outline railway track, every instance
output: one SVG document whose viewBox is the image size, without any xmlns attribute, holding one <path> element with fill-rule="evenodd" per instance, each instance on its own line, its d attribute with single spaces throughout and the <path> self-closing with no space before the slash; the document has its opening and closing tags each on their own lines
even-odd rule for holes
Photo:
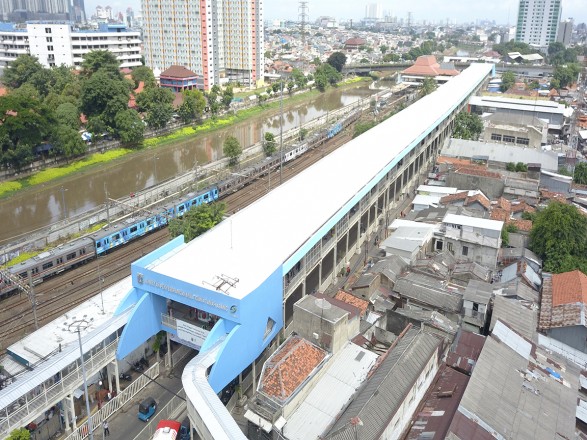
<svg viewBox="0 0 587 440">
<path fill-rule="evenodd" d="M 130 275 L 130 264 L 138 258 L 156 249 L 169 240 L 169 234 L 166 228 L 145 236 L 128 244 L 112 253 L 91 261 L 76 269 L 68 271 L 49 279 L 34 287 L 37 304 L 37 320 L 40 327 L 87 300 L 97 295 L 101 290 L 109 287 Z M 35 330 L 34 317 L 31 304 L 25 294 L 10 297 L 2 301 L 3 307 L 0 313 L 0 354 L 5 353 L 6 348 Z M 280 185 L 280 174 L 278 169 L 264 174 L 240 190 L 223 198 L 227 214 L 232 214 L 249 205 L 273 189 Z M 343 145 L 352 138 L 354 124 L 351 124 L 343 133 L 322 145 L 309 151 L 292 162 L 288 162 L 283 165 L 282 182 L 286 181 Z M 404 100 L 402 96 L 388 106 L 388 113 L 393 111 L 394 106 Z"/>
</svg>

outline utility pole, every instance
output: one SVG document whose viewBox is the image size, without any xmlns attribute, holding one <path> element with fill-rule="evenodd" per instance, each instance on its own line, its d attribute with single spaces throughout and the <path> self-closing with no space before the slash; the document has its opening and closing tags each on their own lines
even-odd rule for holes
<svg viewBox="0 0 587 440">
<path fill-rule="evenodd" d="M 110 225 L 109 205 L 110 201 L 109 202 L 109 197 L 106 184 L 106 181 L 104 181 L 104 188 L 106 199 L 106 205 L 107 223 L 107 227 L 111 226 Z"/>
<path fill-rule="evenodd" d="M 64 214 L 64 220 L 66 220 L 68 218 L 68 214 L 64 196 L 65 192 L 69 189 L 65 189 L 62 185 L 60 189 L 62 198 L 62 203 Z"/>
</svg>

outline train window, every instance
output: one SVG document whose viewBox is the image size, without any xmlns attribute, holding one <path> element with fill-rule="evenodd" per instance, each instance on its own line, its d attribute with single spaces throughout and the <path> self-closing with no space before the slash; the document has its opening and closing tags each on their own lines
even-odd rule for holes
<svg viewBox="0 0 587 440">
<path fill-rule="evenodd" d="M 204 196 L 204 200 L 208 200 L 209 196 L 210 195 L 206 194 Z"/>
<path fill-rule="evenodd" d="M 120 234 L 116 234 L 111 238 L 114 240 L 119 240 L 120 238 Z"/>
<path fill-rule="evenodd" d="M 86 254 L 86 250 L 87 249 L 83 248 L 81 249 L 79 254 L 81 255 L 85 255 Z"/>
<path fill-rule="evenodd" d="M 63 262 L 63 258 L 61 257 L 56 260 L 56 264 L 62 264 Z"/>
<path fill-rule="evenodd" d="M 27 272 L 24 272 L 18 275 L 22 278 L 26 278 L 28 276 Z"/>
<path fill-rule="evenodd" d="M 102 246 L 102 242 L 96 242 L 96 246 L 97 248 L 101 248 Z"/>
<path fill-rule="evenodd" d="M 135 233 L 137 231 L 138 227 L 139 226 L 134 225 L 136 226 L 132 226 L 130 229 L 130 233 Z"/>
<path fill-rule="evenodd" d="M 42 269 L 45 270 L 50 268 L 53 267 L 53 262 L 50 262 L 46 263 L 42 265 Z"/>
<path fill-rule="evenodd" d="M 39 269 L 40 268 L 36 267 L 32 269 L 31 272 L 34 276 L 34 274 L 38 274 L 39 270 Z"/>
<path fill-rule="evenodd" d="M 74 259 L 76 257 L 76 253 L 74 252 L 69 254 L 66 257 L 66 261 L 68 261 Z"/>
<path fill-rule="evenodd" d="M 152 224 L 152 220 L 150 219 L 148 220 L 147 221 L 147 226 L 150 226 Z"/>
<path fill-rule="evenodd" d="M 183 212 L 185 209 L 184 205 L 180 205 L 178 208 L 178 212 Z"/>
</svg>

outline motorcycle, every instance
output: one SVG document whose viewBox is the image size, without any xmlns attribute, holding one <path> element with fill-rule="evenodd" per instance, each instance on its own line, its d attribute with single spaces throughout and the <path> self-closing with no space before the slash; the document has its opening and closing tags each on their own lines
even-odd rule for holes
<svg viewBox="0 0 587 440">
<path fill-rule="evenodd" d="M 121 373 L 120 372 L 119 379 L 127 381 L 131 381 L 132 379 L 131 375 L 128 373 L 123 373 L 125 372 Z"/>
<path fill-rule="evenodd" d="M 147 368 L 149 367 L 149 363 L 147 359 L 144 357 L 142 357 L 139 361 L 140 365 L 141 365 L 145 368 Z"/>
</svg>

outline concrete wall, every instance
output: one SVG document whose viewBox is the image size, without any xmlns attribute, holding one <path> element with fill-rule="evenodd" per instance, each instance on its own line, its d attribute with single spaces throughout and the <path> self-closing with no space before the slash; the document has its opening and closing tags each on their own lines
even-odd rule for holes
<svg viewBox="0 0 587 440">
<path fill-rule="evenodd" d="M 587 352 L 587 327 L 579 325 L 577 326 L 564 327 L 558 328 L 554 328 L 547 331 L 547 335 L 586 354 Z"/>
<path fill-rule="evenodd" d="M 449 237 L 445 237 L 444 242 L 443 249 L 448 250 L 453 253 L 453 254 L 458 261 L 473 261 L 492 269 L 496 268 L 499 249 L 480 245 L 453 239 Z M 467 255 L 463 255 L 463 248 L 467 246 Z"/>
<path fill-rule="evenodd" d="M 456 187 L 460 189 L 479 189 L 490 199 L 497 199 L 502 195 L 505 186 L 503 182 L 499 179 L 489 177 L 477 176 L 456 173 L 452 171 L 447 175 L 446 186 L 452 187 Z"/>
</svg>

